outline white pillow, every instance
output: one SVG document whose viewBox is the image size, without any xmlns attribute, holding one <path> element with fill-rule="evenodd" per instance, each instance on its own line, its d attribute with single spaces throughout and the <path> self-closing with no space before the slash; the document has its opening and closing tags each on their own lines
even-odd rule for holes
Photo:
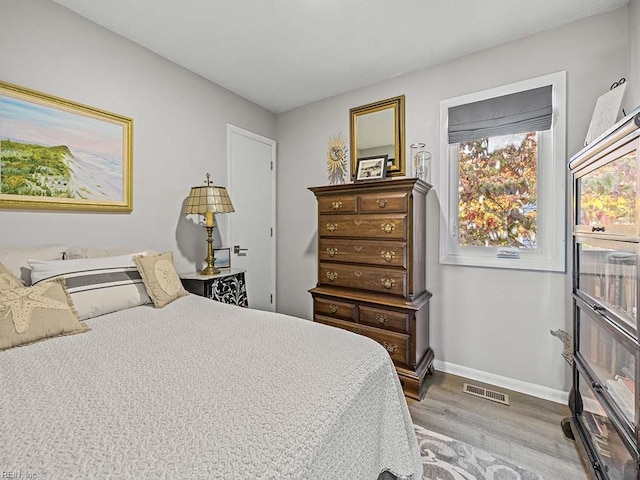
<svg viewBox="0 0 640 480">
<path fill-rule="evenodd" d="M 50 261 L 29 260 L 32 269 L 31 276 L 34 285 L 38 283 L 52 278 L 61 276 L 65 279 L 68 292 L 72 299 L 78 315 L 81 320 L 145 304 L 151 303 L 140 275 L 133 260 L 133 255 L 129 254 L 120 256 L 85 259 Z M 138 252 L 134 255 L 143 255 L 147 252 Z"/>
<path fill-rule="evenodd" d="M 27 286 L 31 284 L 29 259 L 42 260 L 59 260 L 63 258 L 63 254 L 68 247 L 64 246 L 54 245 L 55 246 L 35 247 L 0 248 L 0 263 L 4 265 L 7 269 L 17 277 L 21 279 L 23 283 Z"/>
<path fill-rule="evenodd" d="M 144 248 L 126 247 L 115 247 L 106 249 L 98 248 L 91 248 L 71 247 L 66 250 L 63 258 L 67 260 L 79 259 L 83 259 L 103 257 L 119 256 L 127 254 L 133 254 L 142 250 Z M 152 251 L 148 251 L 146 254 L 151 255 Z"/>
</svg>

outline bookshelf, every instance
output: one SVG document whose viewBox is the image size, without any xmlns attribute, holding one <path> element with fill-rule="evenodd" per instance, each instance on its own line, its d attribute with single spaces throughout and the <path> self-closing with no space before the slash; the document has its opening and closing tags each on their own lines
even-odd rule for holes
<svg viewBox="0 0 640 480">
<path fill-rule="evenodd" d="M 640 256 L 640 172 L 638 151 L 640 147 L 640 114 L 636 111 L 575 155 L 569 163 L 572 179 L 573 284 L 572 288 L 574 344 L 573 383 L 569 400 L 572 416 L 562 423 L 566 435 L 576 440 L 593 477 L 600 480 L 639 480 L 638 451 L 639 386 L 636 377 L 640 364 L 638 333 L 638 263 Z"/>
</svg>

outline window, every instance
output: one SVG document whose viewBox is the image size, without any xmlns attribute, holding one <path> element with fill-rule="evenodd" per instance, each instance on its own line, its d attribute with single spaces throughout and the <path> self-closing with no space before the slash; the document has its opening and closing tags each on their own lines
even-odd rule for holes
<svg viewBox="0 0 640 480">
<path fill-rule="evenodd" d="M 448 264 L 565 272 L 565 71 L 553 74 L 447 100 L 441 101 L 441 156 L 443 160 L 440 177 L 442 218 L 440 245 L 440 263 Z"/>
</svg>

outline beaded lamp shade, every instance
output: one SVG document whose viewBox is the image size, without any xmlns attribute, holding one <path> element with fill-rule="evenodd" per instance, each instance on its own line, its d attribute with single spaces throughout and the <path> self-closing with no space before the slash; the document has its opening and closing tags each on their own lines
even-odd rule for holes
<svg viewBox="0 0 640 480">
<path fill-rule="evenodd" d="M 185 209 L 185 214 L 206 214 L 207 212 L 218 213 L 229 213 L 235 211 L 227 191 L 225 187 L 205 185 L 201 186 L 192 187 L 189 195 Z"/>
<path fill-rule="evenodd" d="M 225 187 L 215 186 L 211 185 L 210 174 L 206 174 L 206 185 L 193 187 L 191 188 L 185 209 L 185 215 L 194 214 L 200 214 L 205 216 L 205 222 L 204 226 L 207 231 L 207 248 L 206 267 L 199 272 L 203 275 L 213 275 L 220 272 L 214 266 L 215 259 L 213 255 L 212 240 L 212 231 L 214 227 L 214 220 L 213 215 L 219 213 L 229 213 L 235 211 L 227 191 Z"/>
</svg>

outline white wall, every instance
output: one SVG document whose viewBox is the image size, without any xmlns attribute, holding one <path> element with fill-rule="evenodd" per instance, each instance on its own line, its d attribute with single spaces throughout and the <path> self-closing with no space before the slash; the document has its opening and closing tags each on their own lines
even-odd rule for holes
<svg viewBox="0 0 640 480">
<path fill-rule="evenodd" d="M 624 103 L 626 112 L 628 113 L 640 106 L 640 0 L 631 0 L 627 6 L 628 14 L 628 69 L 627 76 L 628 84 Z"/>
<path fill-rule="evenodd" d="M 0 246 L 59 244 L 105 247 L 129 244 L 162 250 L 174 250 L 178 271 L 193 271 L 206 254 L 206 235 L 204 229 L 189 222 L 182 214 L 182 204 L 191 186 L 203 183 L 206 172 L 210 172 L 215 183 L 224 185 L 226 181 L 226 123 L 231 123 L 271 138 L 275 137 L 275 118 L 272 113 L 184 69 L 48 0 L 0 0 L 0 45 L 4 46 L 0 60 L 0 80 L 8 82 L 130 117 L 134 119 L 133 190 L 133 214 L 119 214 L 19 211 L 0 210 Z M 224 215 L 218 215 L 221 237 L 226 238 Z"/>
<path fill-rule="evenodd" d="M 568 157 L 582 146 L 596 98 L 608 89 L 611 82 L 625 75 L 627 58 L 627 16 L 624 8 L 474 54 L 440 65 L 278 115 L 277 130 L 279 145 L 278 185 L 278 310 L 307 318 L 312 317 L 312 302 L 307 290 L 316 285 L 316 209 L 314 197 L 305 187 L 327 184 L 325 156 L 328 138 L 341 130 L 348 139 L 349 108 L 402 94 L 406 96 L 406 152 L 411 143 L 424 141 L 433 155 L 435 191 L 429 193 L 428 230 L 427 288 L 434 294 L 431 304 L 431 342 L 438 360 L 550 389 L 567 391 L 570 380 L 570 370 L 561 356 L 562 344 L 548 332 L 559 327 L 571 332 L 570 275 L 438 265 L 438 181 L 441 164 L 438 143 L 440 100 L 561 70 L 568 71 Z"/>
</svg>

